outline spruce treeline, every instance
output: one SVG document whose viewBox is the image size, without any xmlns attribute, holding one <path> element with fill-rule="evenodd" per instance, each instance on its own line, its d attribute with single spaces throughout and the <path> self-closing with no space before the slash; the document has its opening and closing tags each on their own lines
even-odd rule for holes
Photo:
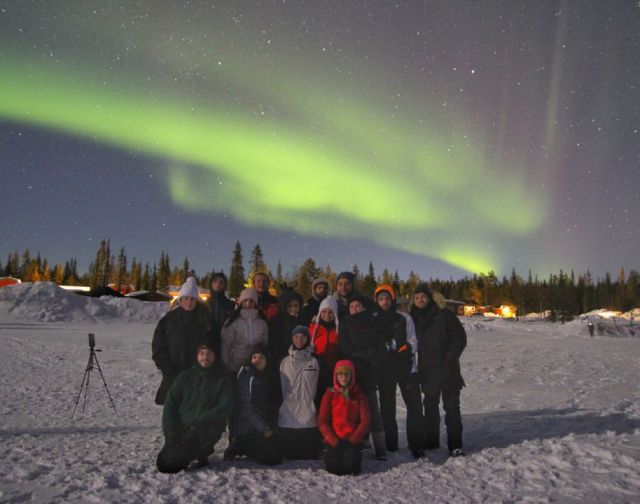
<svg viewBox="0 0 640 504">
<path fill-rule="evenodd" d="M 634 269 L 627 273 L 622 267 L 615 277 L 608 273 L 601 278 L 594 279 L 589 271 L 579 275 L 561 270 L 544 278 L 540 278 L 530 272 L 525 279 L 512 270 L 511 275 L 499 278 L 493 271 L 483 274 L 476 274 L 455 280 L 427 279 L 432 289 L 441 292 L 446 298 L 481 305 L 497 307 L 503 304 L 515 305 L 520 313 L 541 312 L 547 310 L 559 317 L 583 313 L 599 308 L 626 311 L 640 306 L 640 273 Z M 152 263 L 134 258 L 130 261 L 123 246 L 113 255 L 110 240 L 102 240 L 86 273 L 78 274 L 77 260 L 72 258 L 63 263 L 51 264 L 37 252 L 35 258 L 27 248 L 21 255 L 16 251 L 8 255 L 6 262 L 0 262 L 0 276 L 11 276 L 28 282 L 51 281 L 61 285 L 87 285 L 93 288 L 109 285 L 122 290 L 161 290 L 170 285 L 179 286 L 191 275 L 195 276 L 200 286 L 208 288 L 214 271 L 226 271 L 223 267 L 215 268 L 200 277 L 192 270 L 189 259 L 185 257 L 180 265 L 173 265 L 167 251 L 161 251 L 159 260 Z M 246 285 L 251 285 L 255 272 L 264 272 L 272 279 L 272 287 L 278 296 L 285 289 L 293 288 L 306 298 L 310 295 L 311 284 L 315 278 L 325 277 L 331 286 L 335 286 L 337 273 L 330 266 L 320 267 L 313 258 L 308 258 L 285 274 L 278 260 L 275 277 L 271 274 L 259 243 L 251 250 L 248 273 L 244 265 L 242 246 L 237 241 L 232 251 L 228 279 L 228 292 L 235 298 Z M 409 299 L 413 290 L 423 279 L 412 270 L 406 279 L 401 279 L 396 271 L 392 272 L 385 268 L 379 275 L 370 261 L 365 275 L 355 263 L 351 269 L 356 276 L 357 288 L 365 296 L 372 296 L 377 285 L 384 283 L 392 285 L 399 299 Z"/>
</svg>

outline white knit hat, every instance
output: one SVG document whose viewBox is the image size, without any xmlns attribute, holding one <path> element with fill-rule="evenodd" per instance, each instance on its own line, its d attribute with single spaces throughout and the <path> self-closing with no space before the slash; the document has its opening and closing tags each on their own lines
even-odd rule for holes
<svg viewBox="0 0 640 504">
<path fill-rule="evenodd" d="M 199 291 L 197 286 L 195 277 L 189 277 L 181 287 L 179 293 L 178 298 L 189 297 L 199 299 Z"/>
<path fill-rule="evenodd" d="M 238 303 L 241 304 L 244 300 L 248 299 L 252 299 L 256 305 L 258 301 L 258 297 L 257 290 L 254 288 L 247 288 L 242 291 L 241 292 L 238 299 Z"/>
</svg>

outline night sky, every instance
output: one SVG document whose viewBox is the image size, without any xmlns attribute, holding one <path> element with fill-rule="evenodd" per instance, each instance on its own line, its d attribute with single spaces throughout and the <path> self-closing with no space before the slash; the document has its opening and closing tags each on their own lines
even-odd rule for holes
<svg viewBox="0 0 640 504">
<path fill-rule="evenodd" d="M 338 270 L 374 263 L 378 274 L 386 267 L 405 276 L 411 268 L 423 277 L 448 277 L 489 270 L 547 273 L 563 268 L 595 273 L 640 267 L 640 2 L 634 1 L 324 1 L 109 2 L 53 1 L 0 3 L 0 179 L 3 187 L 0 205 L 0 261 L 14 250 L 39 251 L 53 263 L 76 257 L 83 272 L 103 238 L 110 237 L 115 250 L 124 245 L 130 258 L 155 261 L 164 248 L 178 265 L 186 255 L 198 273 L 229 267 L 233 245 L 239 239 L 247 257 L 258 242 L 272 271 L 281 258 L 285 273 L 308 257 Z"/>
</svg>

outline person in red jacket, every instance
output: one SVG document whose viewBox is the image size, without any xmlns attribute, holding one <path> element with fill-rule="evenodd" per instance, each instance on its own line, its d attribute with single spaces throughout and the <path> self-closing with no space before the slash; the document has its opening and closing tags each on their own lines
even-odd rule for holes
<svg viewBox="0 0 640 504">
<path fill-rule="evenodd" d="M 362 442 L 369 432 L 371 420 L 369 406 L 365 395 L 356 382 L 354 363 L 348 360 L 341 360 L 336 363 L 334 374 L 334 386 L 326 391 L 322 399 L 318 419 L 318 426 L 326 446 L 324 458 L 327 471 L 337 475 L 351 474 L 356 475 L 360 473 L 362 458 L 361 448 Z"/>
<path fill-rule="evenodd" d="M 311 344 L 316 355 L 321 357 L 325 360 L 327 367 L 327 372 L 326 381 L 331 384 L 332 378 L 332 371 L 338 359 L 339 352 L 339 348 L 338 306 L 336 300 L 332 297 L 326 297 L 321 301 L 317 317 L 317 321 L 309 325 L 309 332 L 311 336 Z"/>
</svg>

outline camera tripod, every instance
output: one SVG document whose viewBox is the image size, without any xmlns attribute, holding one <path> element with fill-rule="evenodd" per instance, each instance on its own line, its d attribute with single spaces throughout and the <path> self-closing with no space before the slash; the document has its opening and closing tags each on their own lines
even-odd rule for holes
<svg viewBox="0 0 640 504">
<path fill-rule="evenodd" d="M 94 363 L 99 372 L 113 409 L 117 416 L 117 411 L 112 397 L 110 393 L 99 363 L 96 353 L 102 350 L 98 349 L 95 349 L 95 339 L 91 337 L 94 335 L 90 333 L 89 337 L 90 353 L 89 360 L 86 367 L 83 379 L 75 404 L 72 415 L 72 419 L 74 416 L 84 387 L 84 396 L 82 410 L 84 414 L 91 372 L 94 368 Z"/>
</svg>

